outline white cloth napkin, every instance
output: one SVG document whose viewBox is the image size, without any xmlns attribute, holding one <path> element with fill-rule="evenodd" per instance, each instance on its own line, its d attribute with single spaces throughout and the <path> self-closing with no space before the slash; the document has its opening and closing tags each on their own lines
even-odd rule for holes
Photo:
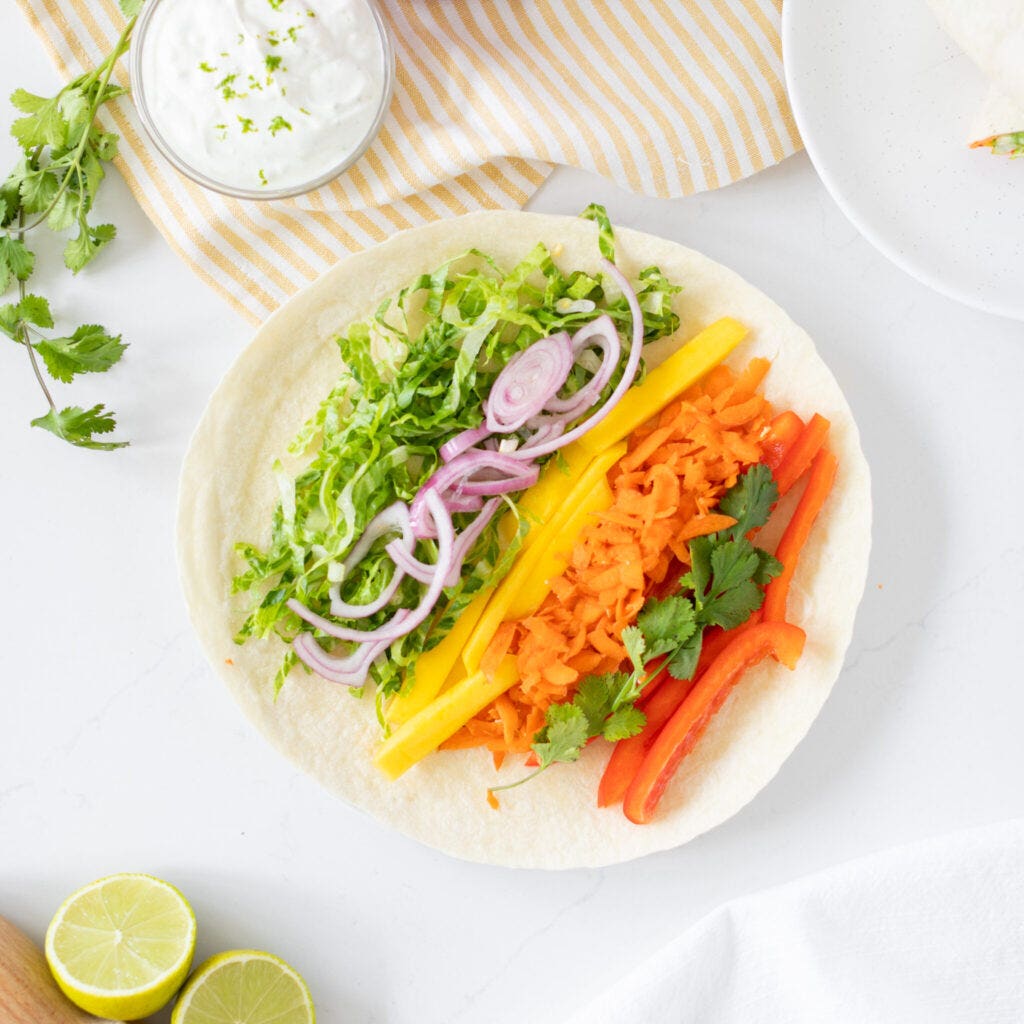
<svg viewBox="0 0 1024 1024">
<path fill-rule="evenodd" d="M 1015 820 L 875 854 L 724 905 L 666 947 L 573 1018 L 569 1024 L 846 1024 L 1019 1024 L 1024 1021 L 1024 820 Z"/>
</svg>

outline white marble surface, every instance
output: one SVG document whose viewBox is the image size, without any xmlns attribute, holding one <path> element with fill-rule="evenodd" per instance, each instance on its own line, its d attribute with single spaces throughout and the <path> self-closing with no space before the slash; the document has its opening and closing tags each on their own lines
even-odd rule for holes
<svg viewBox="0 0 1024 1024">
<path fill-rule="evenodd" d="M 3 643 L 0 682 L 0 910 L 39 939 L 62 896 L 95 876 L 122 870 L 145 870 L 175 881 L 191 899 L 200 923 L 199 955 L 242 945 L 269 948 L 292 960 L 310 982 L 323 1024 L 556 1022 L 721 901 L 874 849 L 1024 812 L 1020 627 L 1024 610 L 1020 390 L 1024 375 L 1024 326 L 969 310 L 931 292 L 890 265 L 847 224 L 802 157 L 715 194 L 670 203 L 632 197 L 589 175 L 560 170 L 531 205 L 541 211 L 573 212 L 592 199 L 606 203 L 616 221 L 683 241 L 734 267 L 782 304 L 811 332 L 852 401 L 874 474 L 876 528 L 869 582 L 846 669 L 812 732 L 761 797 L 733 820 L 683 849 L 610 869 L 555 874 L 516 872 L 457 862 L 413 844 L 334 801 L 271 750 L 241 716 L 207 667 L 189 628 L 176 581 L 172 537 L 177 472 L 189 434 L 210 391 L 252 331 L 172 255 L 118 180 L 110 180 L 101 206 L 122 233 L 105 256 L 79 278 L 44 271 L 35 282 L 70 320 L 103 322 L 133 344 L 116 372 L 68 388 L 74 402 L 105 400 L 118 410 L 133 447 L 114 455 L 74 451 L 27 424 L 44 410 L 22 350 L 0 343 L 0 505 Z M 0 0 L 0 89 L 52 90 L 54 75 L 11 0 Z"/>
</svg>

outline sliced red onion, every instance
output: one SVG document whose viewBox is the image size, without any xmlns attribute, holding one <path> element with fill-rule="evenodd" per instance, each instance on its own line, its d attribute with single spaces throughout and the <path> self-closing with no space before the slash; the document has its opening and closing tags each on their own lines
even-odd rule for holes
<svg viewBox="0 0 1024 1024">
<path fill-rule="evenodd" d="M 429 615 L 440 595 L 452 564 L 455 538 L 451 518 L 440 496 L 434 491 L 428 491 L 424 499 L 438 537 L 438 556 L 429 585 L 415 609 L 399 609 L 387 622 L 373 630 L 365 631 L 339 625 L 316 614 L 293 598 L 288 601 L 287 606 L 303 619 L 326 633 L 339 639 L 363 643 L 385 639 L 389 643 L 412 631 Z"/>
<path fill-rule="evenodd" d="M 363 533 L 344 560 L 342 564 L 345 574 L 361 561 L 373 543 L 380 537 L 388 533 L 396 532 L 401 534 L 407 545 L 411 545 L 413 541 L 409 507 L 403 501 L 397 501 L 383 510 L 368 523 Z"/>
<path fill-rule="evenodd" d="M 460 532 L 454 543 L 452 565 L 448 575 L 445 580 L 445 587 L 453 587 L 458 583 L 464 561 L 472 547 L 495 514 L 502 501 L 496 497 L 486 503 L 483 508 L 470 525 Z"/>
<path fill-rule="evenodd" d="M 340 583 L 334 585 L 329 589 L 331 614 L 344 619 L 356 619 L 369 617 L 381 609 L 392 600 L 405 574 L 396 564 L 396 568 L 390 581 L 374 600 L 365 604 L 354 604 L 343 601 L 340 596 Z"/>
<path fill-rule="evenodd" d="M 434 536 L 430 518 L 425 513 L 426 496 L 431 493 L 440 494 L 450 512 L 476 511 L 482 504 L 465 504 L 469 500 L 527 488 L 536 480 L 536 467 L 525 468 L 521 459 L 505 453 L 479 449 L 466 451 L 435 471 L 421 487 L 410 506 L 410 518 L 412 534 L 416 539 L 426 539 Z M 480 480 L 478 474 L 488 474 Z"/>
<path fill-rule="evenodd" d="M 498 375 L 484 404 L 487 428 L 493 433 L 510 433 L 518 429 L 532 416 L 536 415 L 564 384 L 572 367 L 574 358 L 568 333 L 561 332 L 535 342 L 511 358 Z"/>
<path fill-rule="evenodd" d="M 449 492 L 444 499 L 450 513 L 466 513 L 479 511 L 483 505 L 482 497 L 476 496 L 460 495 Z"/>
<path fill-rule="evenodd" d="M 355 642 L 382 639 L 381 629 L 392 633 L 391 639 L 396 639 L 405 633 L 399 627 L 409 613 L 409 609 L 399 609 L 388 622 L 374 630 L 360 630 L 340 625 L 315 613 L 295 598 L 287 600 L 286 605 L 301 618 L 325 633 L 338 639 Z"/>
<path fill-rule="evenodd" d="M 429 583 L 433 577 L 435 569 L 433 565 L 421 562 L 398 538 L 388 543 L 385 549 L 398 568 L 408 575 L 422 583 Z"/>
<path fill-rule="evenodd" d="M 473 447 L 490 436 L 491 432 L 486 425 L 465 430 L 455 436 L 443 444 L 439 450 L 439 455 L 443 462 L 449 462 L 457 456 L 468 449 Z"/>
<path fill-rule="evenodd" d="M 387 648 L 389 642 L 381 641 L 359 645 L 351 654 L 341 657 L 331 655 L 324 651 L 310 633 L 301 633 L 293 640 L 292 647 L 298 657 L 317 674 L 329 681 L 352 687 L 358 687 L 365 683 L 369 668 L 375 658 Z"/>
<path fill-rule="evenodd" d="M 635 379 L 642 353 L 644 330 L 642 314 L 634 291 L 626 278 L 616 266 L 607 260 L 601 260 L 602 269 L 614 280 L 627 300 L 632 318 L 632 338 L 628 358 L 621 379 L 607 401 L 585 421 L 559 437 L 533 446 L 524 454 L 523 448 L 516 452 L 513 457 L 536 459 L 566 445 L 591 429 L 607 416 L 632 385 Z"/>
<path fill-rule="evenodd" d="M 549 440 L 559 437 L 565 431 L 566 421 L 573 417 L 567 416 L 553 417 L 541 415 L 532 419 L 528 425 L 534 428 L 534 433 L 528 436 L 515 453 L 515 457 L 521 459 L 533 459 L 533 449 Z"/>
<path fill-rule="evenodd" d="M 492 496 L 526 489 L 536 483 L 539 473 L 539 467 L 533 466 L 525 466 L 521 460 L 514 460 L 521 470 L 514 476 L 502 477 L 498 476 L 491 478 L 469 480 L 459 486 L 460 493 L 470 496 Z"/>
<path fill-rule="evenodd" d="M 592 347 L 600 348 L 602 355 L 600 367 L 590 380 L 575 393 L 565 398 L 553 397 L 545 404 L 545 410 L 554 413 L 565 413 L 577 417 L 598 400 L 602 391 L 612 377 L 621 353 L 621 341 L 614 323 L 609 316 L 603 315 L 581 328 L 572 338 L 572 345 L 576 363 L 580 361 L 580 356 Z"/>
</svg>

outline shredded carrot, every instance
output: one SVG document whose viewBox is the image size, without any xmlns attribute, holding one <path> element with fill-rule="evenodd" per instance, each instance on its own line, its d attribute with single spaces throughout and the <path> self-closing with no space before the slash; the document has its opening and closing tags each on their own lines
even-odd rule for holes
<svg viewBox="0 0 1024 1024">
<path fill-rule="evenodd" d="M 487 801 L 490 807 L 495 810 L 500 810 L 500 804 L 498 799 L 494 792 L 489 788 L 487 791 Z"/>
<path fill-rule="evenodd" d="M 507 653 L 515 633 L 515 624 L 511 622 L 501 623 L 491 642 L 488 646 L 480 663 L 480 669 L 488 679 L 492 678 L 498 666 Z"/>
<path fill-rule="evenodd" d="M 583 676 L 618 670 L 627 656 L 620 634 L 633 623 L 647 597 L 661 591 L 671 570 L 673 583 L 689 566 L 689 540 L 732 526 L 735 520 L 715 511 L 718 501 L 748 467 L 762 460 L 760 440 L 766 435 L 774 411 L 757 389 L 769 367 L 768 361 L 756 359 L 738 374 L 722 364 L 630 436 L 627 453 L 608 473 L 614 504 L 580 532 L 562 575 L 551 581 L 551 591 L 533 615 L 501 625 L 485 655 L 488 665 L 511 652 L 516 657 L 520 680 L 443 744 L 448 748 L 484 746 L 493 752 L 525 753 L 543 722 L 548 705 L 570 699 Z"/>
</svg>

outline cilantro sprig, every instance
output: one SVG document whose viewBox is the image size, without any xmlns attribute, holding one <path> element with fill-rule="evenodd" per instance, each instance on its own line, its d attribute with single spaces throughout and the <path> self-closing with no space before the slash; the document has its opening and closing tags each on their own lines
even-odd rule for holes
<svg viewBox="0 0 1024 1024">
<path fill-rule="evenodd" d="M 15 286 L 17 301 L 0 304 L 0 332 L 25 348 L 33 373 L 50 409 L 31 423 L 74 445 L 95 450 L 114 450 L 128 443 L 104 438 L 116 428 L 115 415 L 100 403 L 87 410 L 77 406 L 58 407 L 43 373 L 64 384 L 81 374 L 105 372 L 120 360 L 126 345 L 100 325 L 80 325 L 68 335 L 45 334 L 55 326 L 48 299 L 28 291 L 27 282 L 37 268 L 35 255 L 25 242 L 31 231 L 44 226 L 57 233 L 73 231 L 64 248 L 64 265 L 76 275 L 117 235 L 113 224 L 93 224 L 89 217 L 107 165 L 117 153 L 118 135 L 102 131 L 94 122 L 98 111 L 106 103 L 127 92 L 110 81 L 119 58 L 126 52 L 143 0 L 119 0 L 127 22 L 111 53 L 96 67 L 66 84 L 54 97 L 45 98 L 18 88 L 9 99 L 21 115 L 9 129 L 23 152 L 0 188 L 0 296 Z"/>
<path fill-rule="evenodd" d="M 585 677 L 571 701 L 548 706 L 544 725 L 531 744 L 540 765 L 535 771 L 511 784 L 492 788 L 496 791 L 520 785 L 555 764 L 576 762 L 590 739 L 600 736 L 613 742 L 638 734 L 647 720 L 635 704 L 646 686 L 663 665 L 674 679 L 691 679 L 696 669 L 706 629 L 716 625 L 728 630 L 742 624 L 763 603 L 763 586 L 781 571 L 782 565 L 766 551 L 755 546 L 746 535 L 764 524 L 779 494 L 768 467 L 757 464 L 746 471 L 720 501 L 717 510 L 737 520 L 731 528 L 690 541 L 691 568 L 680 580 L 680 592 L 665 598 L 646 601 L 634 625 L 624 629 L 621 636 L 631 664 L 630 670 Z"/>
</svg>

